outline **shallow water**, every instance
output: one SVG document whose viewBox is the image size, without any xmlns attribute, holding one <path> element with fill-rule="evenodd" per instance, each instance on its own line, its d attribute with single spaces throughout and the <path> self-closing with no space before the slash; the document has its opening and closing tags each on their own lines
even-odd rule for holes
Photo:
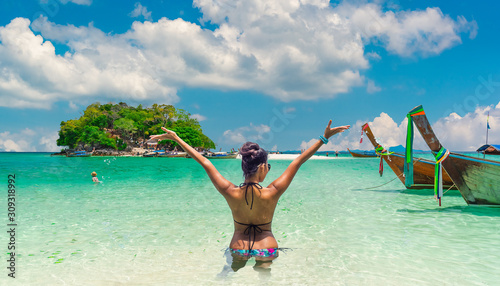
<svg viewBox="0 0 500 286">
<path fill-rule="evenodd" d="M 383 178 L 378 175 L 378 159 L 355 158 L 342 156 L 331 160 L 310 160 L 302 167 L 290 187 L 280 200 L 273 221 L 273 230 L 281 248 L 287 248 L 272 264 L 270 273 L 255 271 L 253 259 L 237 272 L 228 272 L 225 278 L 219 275 L 227 263 L 225 254 L 233 229 L 231 213 L 223 198 L 214 188 L 202 168 L 191 159 L 175 158 L 126 158 L 102 157 L 80 158 L 51 157 L 47 154 L 0 153 L 0 173 L 6 190 L 8 174 L 16 174 L 16 251 L 16 279 L 7 278 L 7 206 L 0 207 L 0 217 L 4 217 L 4 229 L 0 238 L 0 245 L 4 245 L 1 284 L 12 283 L 22 285 L 112 285 L 124 283 L 153 285 L 180 284 L 229 285 L 233 284 L 380 285 L 496 285 L 500 279 L 500 208 L 468 207 L 457 190 L 446 193 L 441 208 L 432 198 L 433 190 L 407 191 L 398 179 L 377 189 L 365 190 L 387 182 L 396 177 L 386 165 Z M 240 160 L 213 160 L 214 164 L 227 179 L 237 184 L 242 181 Z M 290 160 L 271 160 L 272 169 L 263 185 L 268 184 L 285 170 Z M 90 174 L 95 170 L 102 184 L 92 184 Z"/>
</svg>

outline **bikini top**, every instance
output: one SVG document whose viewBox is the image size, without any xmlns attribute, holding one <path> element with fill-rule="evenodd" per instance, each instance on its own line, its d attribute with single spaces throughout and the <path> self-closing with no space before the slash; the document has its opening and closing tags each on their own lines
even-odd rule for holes
<svg viewBox="0 0 500 286">
<path fill-rule="evenodd" d="M 250 186 L 254 186 L 258 189 L 261 190 L 263 187 L 258 183 L 251 182 L 249 183 L 243 183 L 238 186 L 241 188 L 246 187 L 245 190 L 245 200 L 247 205 L 249 205 L 247 197 L 247 193 L 248 189 Z M 254 197 L 254 190 L 255 189 L 251 188 L 252 194 L 252 200 L 250 205 L 250 209 L 254 208 L 253 207 Z"/>
<path fill-rule="evenodd" d="M 241 223 L 235 220 L 233 221 L 236 223 L 248 227 L 242 232 L 246 235 L 248 235 L 249 247 L 248 251 L 250 253 L 252 249 L 255 242 L 256 235 L 257 233 L 261 233 L 264 231 L 259 227 L 265 225 L 272 223 L 270 222 L 262 224 L 249 224 Z M 243 183 L 238 186 L 241 188 L 246 187 L 245 190 L 245 200 L 247 205 L 249 205 L 249 203 L 247 197 L 248 187 L 250 186 L 254 186 L 259 190 L 263 188 L 259 183 L 255 183 L 252 182 L 248 183 Z M 252 209 L 254 200 L 254 190 L 255 189 L 251 188 L 252 192 L 252 201 L 251 199 L 250 209 Z M 253 241 L 252 238 L 252 230 L 253 232 Z"/>
</svg>

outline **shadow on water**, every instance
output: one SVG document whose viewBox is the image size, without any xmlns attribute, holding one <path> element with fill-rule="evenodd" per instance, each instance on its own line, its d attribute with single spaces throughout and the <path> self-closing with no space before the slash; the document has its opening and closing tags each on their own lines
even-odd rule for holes
<svg viewBox="0 0 500 286">
<path fill-rule="evenodd" d="M 225 250 L 224 255 L 226 259 L 226 263 L 223 267 L 222 271 L 218 275 L 217 273 L 217 278 L 223 280 L 229 277 L 231 274 L 236 272 L 246 266 L 249 261 L 254 260 L 253 258 L 243 257 L 237 254 L 231 252 L 229 248 Z M 255 258 L 255 263 L 253 268 L 258 274 L 260 281 L 269 281 L 271 278 L 271 267 L 273 260 L 277 258 L 277 257 L 259 258 Z"/>
<path fill-rule="evenodd" d="M 246 266 L 249 261 L 254 262 L 253 268 L 258 274 L 259 279 L 262 281 L 269 281 L 271 277 L 271 266 L 274 260 L 278 258 L 279 255 L 274 257 L 266 257 L 262 258 L 256 257 L 243 257 L 240 255 L 231 252 L 230 248 L 227 248 L 224 252 L 226 263 L 220 273 L 217 274 L 217 279 L 223 280 L 229 277 L 239 270 Z M 289 248 L 278 248 L 279 254 L 283 254 L 293 249 Z"/>
<path fill-rule="evenodd" d="M 398 209 L 397 212 L 418 213 L 428 213 L 453 212 L 463 214 L 469 214 L 479 216 L 500 217 L 500 207 L 491 206 L 474 206 L 468 205 L 470 206 L 459 206 L 443 207 L 439 207 L 432 209 L 422 209 L 418 210 L 410 209 Z"/>
<path fill-rule="evenodd" d="M 351 191 L 365 191 L 369 192 L 388 193 L 398 193 L 411 195 L 426 196 L 433 196 L 435 190 L 431 189 L 373 189 L 367 188 L 365 189 L 351 189 Z M 449 191 L 445 193 L 445 196 L 457 197 L 461 197 L 460 191 L 456 190 L 449 190 Z"/>
</svg>

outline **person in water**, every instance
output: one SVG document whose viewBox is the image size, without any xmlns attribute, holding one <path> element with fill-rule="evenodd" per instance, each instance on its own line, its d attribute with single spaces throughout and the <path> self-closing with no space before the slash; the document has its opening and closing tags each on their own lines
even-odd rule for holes
<svg viewBox="0 0 500 286">
<path fill-rule="evenodd" d="M 92 181 L 95 183 L 99 183 L 99 181 L 97 177 L 97 173 L 96 172 L 92 172 L 91 174 L 92 178 Z"/>
<path fill-rule="evenodd" d="M 256 143 L 246 142 L 239 151 L 242 157 L 242 167 L 244 178 L 244 182 L 238 185 L 233 184 L 223 177 L 210 161 L 177 136 L 175 132 L 162 127 L 166 133 L 159 135 L 151 135 L 150 139 L 165 140 L 172 140 L 176 142 L 194 159 L 203 167 L 216 188 L 226 200 L 231 210 L 234 222 L 234 232 L 229 248 L 234 259 L 232 267 L 235 271 L 243 266 L 250 257 L 255 257 L 257 263 L 270 262 L 278 256 L 278 245 L 271 229 L 271 224 L 277 203 L 281 195 L 286 191 L 300 167 L 324 144 L 326 144 L 331 136 L 349 129 L 350 125 L 331 128 L 331 119 L 323 134 L 318 141 L 292 161 L 283 174 L 265 188 L 258 183 L 263 182 L 271 168 L 268 159 L 267 152 Z"/>
</svg>

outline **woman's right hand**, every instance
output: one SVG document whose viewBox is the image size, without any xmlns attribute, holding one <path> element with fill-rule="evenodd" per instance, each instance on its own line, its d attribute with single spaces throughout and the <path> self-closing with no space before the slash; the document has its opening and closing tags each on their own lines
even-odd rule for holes
<svg viewBox="0 0 500 286">
<path fill-rule="evenodd" d="M 341 133 L 350 128 L 350 125 L 334 127 L 335 128 L 330 128 L 332 121 L 333 120 L 330 120 L 327 127 L 326 128 L 324 133 L 324 137 L 328 139 L 332 136 L 338 133 Z"/>
</svg>

